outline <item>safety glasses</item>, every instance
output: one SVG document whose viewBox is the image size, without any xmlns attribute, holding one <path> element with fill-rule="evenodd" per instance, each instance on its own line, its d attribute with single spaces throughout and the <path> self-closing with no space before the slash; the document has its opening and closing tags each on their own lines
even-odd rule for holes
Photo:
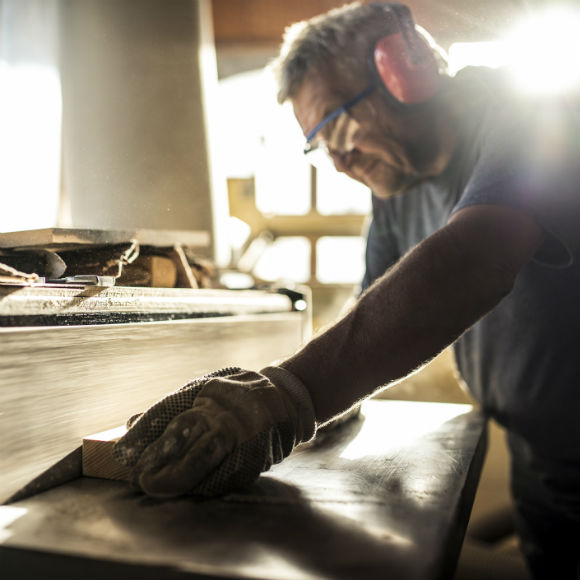
<svg viewBox="0 0 580 580">
<path fill-rule="evenodd" d="M 354 120 L 345 114 L 350 109 L 358 103 L 370 95 L 377 86 L 373 81 L 369 86 L 342 105 L 323 118 L 307 135 L 304 150 L 304 154 L 309 154 L 317 150 L 321 149 L 326 152 L 335 151 L 341 152 L 349 147 L 344 147 L 346 141 L 347 145 L 349 137 L 352 137 Z"/>
</svg>

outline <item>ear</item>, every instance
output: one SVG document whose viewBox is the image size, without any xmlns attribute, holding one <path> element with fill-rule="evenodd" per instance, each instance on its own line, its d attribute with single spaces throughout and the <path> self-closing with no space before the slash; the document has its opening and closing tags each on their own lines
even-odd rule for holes
<svg viewBox="0 0 580 580">
<path fill-rule="evenodd" d="M 410 48 L 402 33 L 398 32 L 382 38 L 376 43 L 374 51 L 374 62 L 378 76 L 390 94 L 397 100 L 406 104 L 416 104 L 424 102 L 433 97 L 439 89 L 441 81 L 436 60 L 430 48 L 423 38 L 417 35 L 417 39 L 412 56 L 410 52 Z"/>
</svg>

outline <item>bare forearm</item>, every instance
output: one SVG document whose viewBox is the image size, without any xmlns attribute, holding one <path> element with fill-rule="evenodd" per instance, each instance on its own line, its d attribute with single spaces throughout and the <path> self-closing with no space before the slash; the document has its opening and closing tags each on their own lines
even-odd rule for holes
<svg viewBox="0 0 580 580">
<path fill-rule="evenodd" d="M 365 293 L 351 311 L 338 322 L 313 340 L 295 355 L 281 364 L 304 381 L 312 396 L 318 422 L 322 424 L 381 387 L 407 375 L 434 357 L 495 305 L 510 290 L 511 278 L 498 272 L 498 276 L 490 276 L 490 270 L 473 261 L 473 256 L 462 251 L 447 228 L 424 241 L 392 268 Z"/>
</svg>

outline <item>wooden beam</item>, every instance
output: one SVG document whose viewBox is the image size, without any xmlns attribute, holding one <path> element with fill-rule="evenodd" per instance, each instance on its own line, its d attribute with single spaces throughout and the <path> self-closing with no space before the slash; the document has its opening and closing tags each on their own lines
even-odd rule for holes
<svg viewBox="0 0 580 580">
<path fill-rule="evenodd" d="M 128 431 L 124 425 L 83 438 L 82 447 L 82 471 L 84 476 L 116 480 L 128 480 L 130 472 L 129 468 L 124 467 L 113 459 L 112 453 L 115 443 Z"/>
<path fill-rule="evenodd" d="M 280 44 L 285 27 L 295 22 L 326 12 L 331 9 L 346 4 L 347 0 L 295 0 L 288 2 L 265 0 L 213 0 L 212 5 L 215 40 L 217 44 L 230 43 L 271 43 Z M 508 26 L 521 17 L 526 15 L 525 3 L 499 0 L 490 0 L 483 2 L 476 0 L 441 0 L 437 3 L 430 0 L 408 0 L 405 2 L 412 10 L 416 23 L 426 28 L 446 51 L 453 42 L 462 42 L 492 40 Z M 362 0 L 366 3 L 372 0 Z"/>
<path fill-rule="evenodd" d="M 339 0 L 294 0 L 290 2 L 255 0 L 213 0 L 212 4 L 214 27 L 215 42 L 280 42 L 285 27 L 297 21 L 303 20 L 322 13 L 345 3 Z"/>
</svg>

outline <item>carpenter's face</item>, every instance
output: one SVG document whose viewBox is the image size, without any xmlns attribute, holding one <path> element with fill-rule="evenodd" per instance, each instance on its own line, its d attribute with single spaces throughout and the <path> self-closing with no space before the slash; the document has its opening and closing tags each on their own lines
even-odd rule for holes
<svg viewBox="0 0 580 580">
<path fill-rule="evenodd" d="M 429 123 L 424 120 L 424 113 L 413 112 L 389 103 L 378 88 L 323 128 L 312 143 L 326 148 L 335 165 L 336 169 L 365 184 L 379 197 L 387 197 L 402 192 L 434 172 L 435 145 Z M 322 75 L 311 73 L 304 82 L 297 95 L 292 99 L 295 115 L 306 136 L 323 118 L 363 90 L 366 86 L 341 87 L 336 81 Z"/>
</svg>

